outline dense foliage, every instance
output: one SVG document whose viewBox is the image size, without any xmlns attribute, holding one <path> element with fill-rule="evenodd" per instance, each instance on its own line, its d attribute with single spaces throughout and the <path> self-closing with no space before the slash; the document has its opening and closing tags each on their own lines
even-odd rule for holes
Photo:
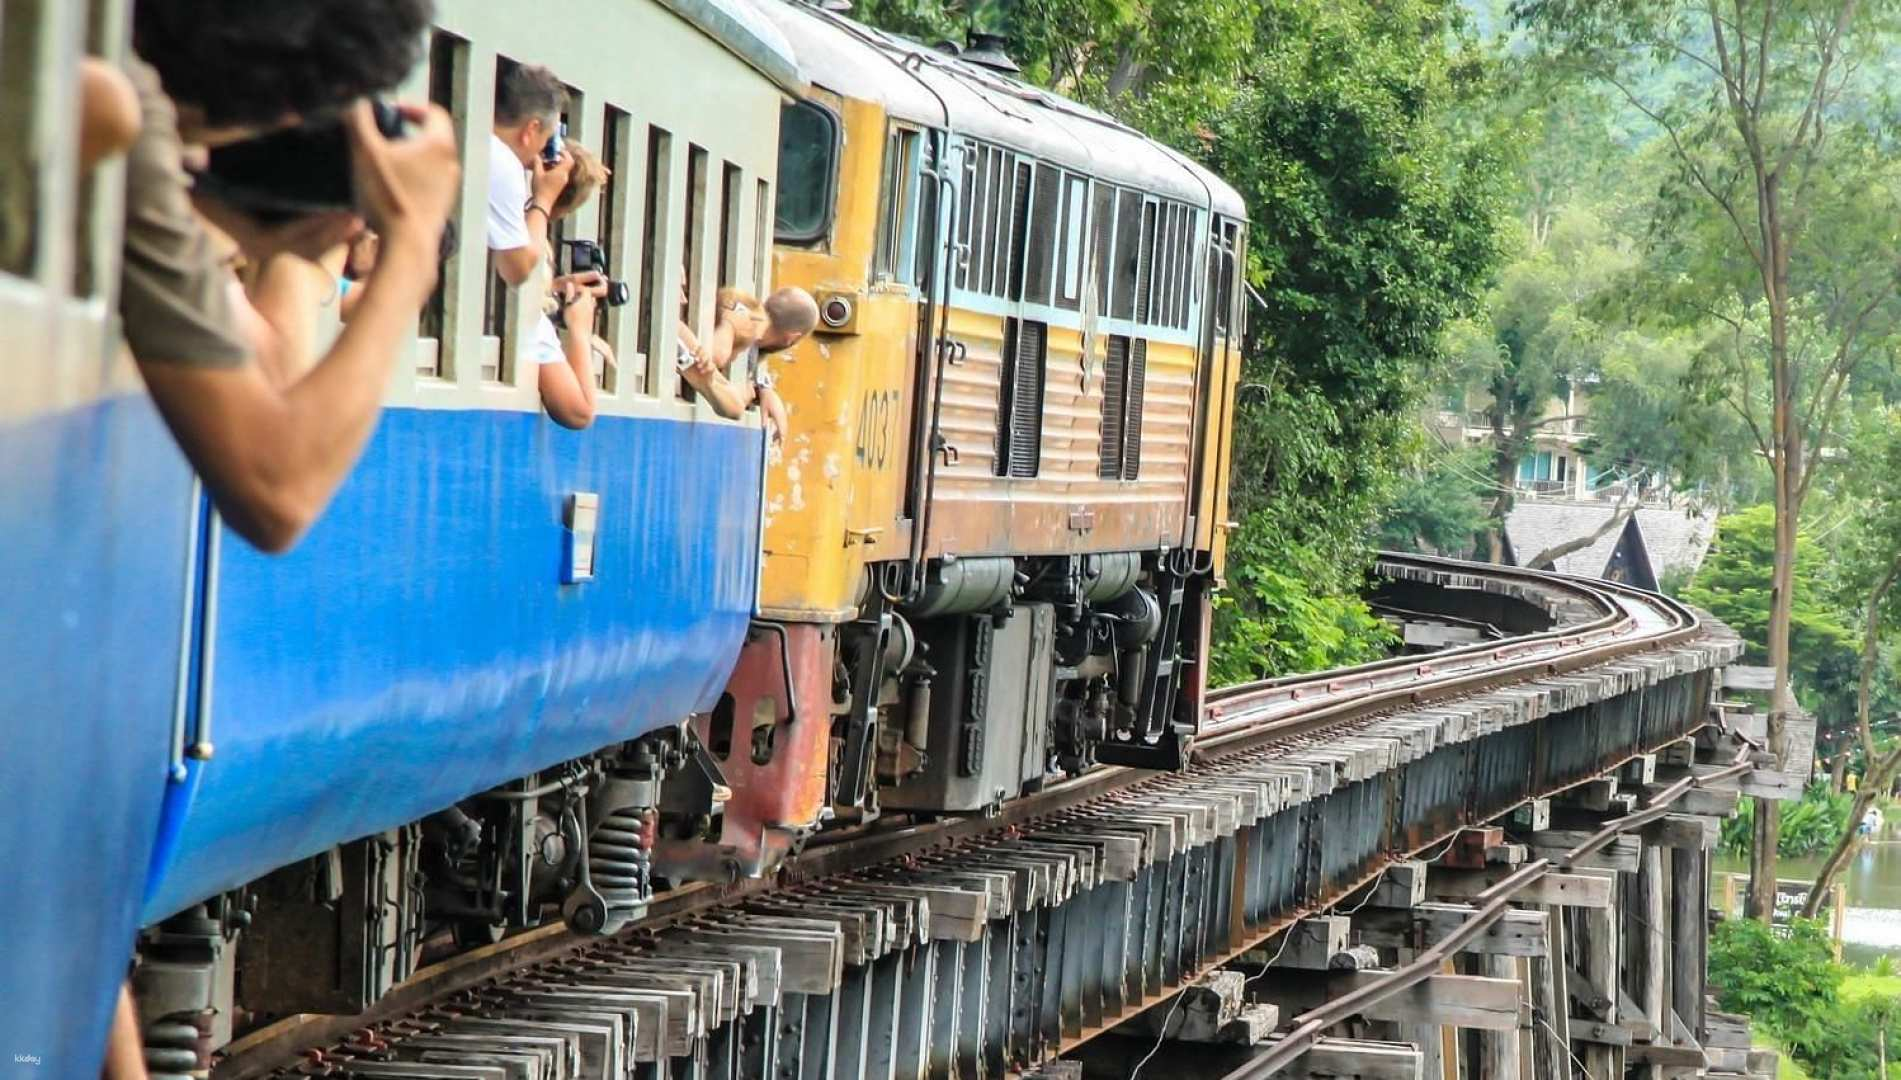
<svg viewBox="0 0 1901 1080">
<path fill-rule="evenodd" d="M 1234 460 L 1229 590 L 1217 615 L 1216 678 L 1233 679 L 1353 662 L 1383 651 L 1390 635 L 1358 599 L 1378 523 L 1417 447 L 1416 406 L 1444 363 L 1443 328 L 1471 307 L 1495 260 L 1506 170 L 1499 168 L 1497 134 L 1475 117 L 1491 87 L 1491 64 L 1464 28 L 1461 6 L 1447 0 L 1317 5 L 1295 0 L 864 0 L 854 15 L 925 41 L 962 41 L 970 28 L 1003 34 L 1025 75 L 1095 105 L 1202 160 L 1240 191 L 1249 206 L 1251 303 Z"/>
<path fill-rule="evenodd" d="M 1847 969 L 1833 959 L 1831 939 L 1820 923 L 1798 919 L 1788 928 L 1771 928 L 1753 920 L 1730 919 L 1714 926 L 1709 949 L 1709 977 L 1721 1008 L 1750 1015 L 1756 1027 L 1770 1034 L 1813 1074 L 1843 1080 L 1871 1080 L 1881 1073 L 1877 1053 L 1877 1030 L 1888 1026 L 1896 1011 L 1896 999 L 1877 997 L 1848 1002 L 1841 992 Z"/>
<path fill-rule="evenodd" d="M 1849 826 L 1852 816 L 1852 795 L 1831 792 L 1825 783 L 1808 786 L 1801 800 L 1783 804 L 1778 850 L 1781 855 L 1794 857 L 1813 856 L 1828 851 Z M 1724 852 L 1735 855 L 1746 854 L 1750 847 L 1754 822 L 1755 800 L 1743 800 L 1736 815 L 1724 821 L 1719 845 Z"/>
<path fill-rule="evenodd" d="M 1215 122 L 1210 163 L 1246 196 L 1253 215 L 1252 256 L 1262 300 L 1251 312 L 1250 344 L 1235 447 L 1233 600 L 1219 613 L 1218 668 L 1229 674 L 1293 671 L 1285 662 L 1355 661 L 1383 642 L 1353 598 L 1371 550 L 1371 530 L 1393 497 L 1416 430 L 1411 417 L 1432 374 L 1444 364 L 1442 328 L 1470 307 L 1496 255 L 1501 182 L 1490 139 L 1454 124 L 1465 97 L 1483 87 L 1483 64 L 1470 52 L 1446 48 L 1457 29 L 1456 7 L 1424 0 L 1371 7 L 1278 1 L 1261 6 L 1251 78 Z M 1308 616 L 1288 619 L 1289 600 L 1306 593 Z M 1320 634 L 1338 643 L 1319 651 L 1302 643 Z"/>
<path fill-rule="evenodd" d="M 1831 598 L 1830 568 L 1823 549 L 1806 533 L 1798 539 L 1795 555 L 1795 589 L 1791 642 L 1791 672 L 1799 694 L 1810 707 L 1830 718 L 1852 714 L 1858 637 L 1848 615 Z M 1682 595 L 1684 599 L 1710 611 L 1740 635 L 1748 647 L 1744 663 L 1765 664 L 1770 605 L 1770 569 L 1774 545 L 1774 509 L 1766 503 L 1722 518 L 1706 560 Z"/>
</svg>

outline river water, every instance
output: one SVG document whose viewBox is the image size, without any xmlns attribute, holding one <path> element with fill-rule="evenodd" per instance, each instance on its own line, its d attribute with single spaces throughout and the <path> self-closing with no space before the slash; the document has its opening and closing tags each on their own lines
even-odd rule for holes
<svg viewBox="0 0 1901 1080">
<path fill-rule="evenodd" d="M 1886 952 L 1901 958 L 1901 841 L 1891 840 L 1868 844 L 1851 860 L 1842 877 L 1846 887 L 1846 907 L 1843 932 L 1844 959 L 1865 964 Z M 1824 859 L 1783 857 L 1778 862 L 1778 876 L 1784 880 L 1813 878 Z M 1717 873 L 1730 872 L 1747 875 L 1747 859 L 1738 857 L 1719 856 L 1714 867 Z M 1720 876 L 1714 879 L 1712 902 L 1721 907 L 1723 896 Z M 1739 880 L 1736 891 L 1740 897 L 1746 886 Z"/>
</svg>

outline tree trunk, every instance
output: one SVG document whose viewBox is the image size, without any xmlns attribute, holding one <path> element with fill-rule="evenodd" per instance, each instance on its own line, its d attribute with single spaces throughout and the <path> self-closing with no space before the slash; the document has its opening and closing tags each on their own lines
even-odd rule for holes
<svg viewBox="0 0 1901 1080">
<path fill-rule="evenodd" d="M 1508 443 L 1501 424 L 1494 422 L 1494 478 L 1497 489 L 1491 513 L 1488 561 L 1495 564 L 1503 564 L 1505 560 L 1506 523 L 1515 503 L 1515 484 L 1519 459 Z"/>
<path fill-rule="evenodd" d="M 1771 583 L 1771 604 L 1767 646 L 1769 662 L 1775 673 L 1767 723 L 1768 749 L 1780 760 L 1783 756 L 1785 720 L 1793 701 L 1789 670 L 1789 649 L 1792 618 L 1793 569 L 1797 518 L 1796 486 L 1790 482 L 1799 450 L 1792 460 L 1785 442 L 1776 465 L 1776 531 Z M 1748 914 L 1767 923 L 1773 919 L 1780 827 L 1780 804 L 1777 800 L 1759 799 L 1756 806 Z M 1794 418 L 1779 415 L 1787 411 L 1786 403 L 1778 407 L 1778 429 Z"/>
<path fill-rule="evenodd" d="M 1875 797 L 1876 787 L 1871 783 L 1864 783 L 1856 793 L 1847 824 L 1833 849 L 1819 870 L 1801 912 L 1802 918 L 1816 918 L 1829 888 L 1859 846 L 1859 824 Z"/>
<path fill-rule="evenodd" d="M 1852 753 L 1845 737 L 1837 742 L 1831 765 L 1830 789 L 1832 794 L 1841 794 L 1845 789 L 1845 783 L 1847 764 Z"/>
</svg>

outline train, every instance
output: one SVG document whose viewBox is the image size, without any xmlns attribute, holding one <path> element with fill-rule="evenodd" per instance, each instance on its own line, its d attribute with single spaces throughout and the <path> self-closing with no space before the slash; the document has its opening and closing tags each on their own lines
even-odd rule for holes
<svg viewBox="0 0 1901 1080">
<path fill-rule="evenodd" d="M 449 109 L 464 151 L 460 235 L 481 236 L 496 70 L 510 61 L 548 65 L 569 85 L 568 133 L 598 150 L 612 177 L 560 236 L 597 240 L 633 299 L 602 314 L 595 423 L 569 432 L 541 416 L 518 303 L 474 244 L 452 253 L 408 350 L 394 360 L 377 433 L 328 511 L 290 554 L 264 555 L 228 531 L 171 441 L 116 338 L 111 311 L 118 173 L 79 187 L 70 169 L 71 79 L 80 55 L 123 56 L 126 5 L 8 5 L 0 15 L 12 136 L 0 136 L 8 231 L 38 242 L 0 245 L 0 331 L 16 361 L 0 406 L 0 580 L 0 666 L 15 733 L 0 776 L 15 808 L 4 851 L 27 885 L 0 891 L 9 944 L 0 1022 L 9 1051 L 96 1073 L 115 993 L 130 971 L 154 1074 L 190 1073 L 242 1032 L 294 1013 L 359 1014 L 409 977 L 437 943 L 473 946 L 558 919 L 582 934 L 617 933 L 669 883 L 767 876 L 821 832 L 907 816 L 979 814 L 1100 762 L 1165 770 L 1184 764 L 1202 714 L 1212 602 L 1222 580 L 1233 401 L 1241 366 L 1247 217 L 1240 196 L 1204 167 L 1102 114 L 1021 81 L 997 40 L 920 44 L 797 0 L 632 0 L 534 20 L 481 0 L 441 0 L 426 62 L 405 90 Z M 689 325 L 710 328 L 720 287 L 760 293 L 792 284 L 815 296 L 817 332 L 772 362 L 790 424 L 775 444 L 754 414 L 727 420 L 690 392 L 673 363 L 680 296 Z"/>
</svg>

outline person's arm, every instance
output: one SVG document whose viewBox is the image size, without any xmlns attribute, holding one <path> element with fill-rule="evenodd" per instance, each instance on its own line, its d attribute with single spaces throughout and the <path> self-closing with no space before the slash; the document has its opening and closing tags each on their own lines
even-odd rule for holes
<svg viewBox="0 0 1901 1080">
<path fill-rule="evenodd" d="M 553 252 L 549 236 L 552 223 L 552 206 L 566 185 L 574 164 L 573 157 L 564 150 L 556 164 L 550 167 L 538 155 L 532 164 L 531 197 L 523 217 L 529 236 L 529 243 L 522 247 L 496 251 L 495 259 L 498 272 L 509 286 L 520 286 L 543 258 L 553 263 Z"/>
<path fill-rule="evenodd" d="M 80 63 L 80 90 L 81 112 L 79 135 L 79 170 L 82 177 L 103 160 L 124 151 L 137 137 L 142 119 L 136 90 L 122 72 L 101 59 L 86 57 Z"/>
<path fill-rule="evenodd" d="M 552 420 L 564 427 L 575 430 L 587 428 L 595 417 L 596 386 L 592 368 L 591 345 L 595 311 L 595 294 L 592 288 L 564 282 L 562 289 L 567 299 L 561 315 L 567 333 L 563 345 L 563 362 L 540 364 L 538 372 L 538 388 L 545 408 Z"/>
<path fill-rule="evenodd" d="M 131 996 L 129 984 L 122 984 L 109 1032 L 105 1058 L 102 1066 L 101 1080 L 148 1080 L 135 1001 Z"/>
<path fill-rule="evenodd" d="M 159 408 L 229 525 L 253 544 L 270 553 L 286 550 L 311 525 L 345 478 L 373 431 L 398 346 L 413 332 L 417 312 L 434 288 L 440 233 L 456 193 L 459 170 L 453 133 L 447 114 L 438 107 L 403 107 L 413 132 L 395 143 L 379 134 L 364 104 L 348 113 L 358 193 L 382 239 L 380 257 L 352 319 L 324 358 L 298 381 L 280 391 L 254 362 L 218 369 L 173 362 L 168 358 L 141 358 L 139 367 Z"/>
<path fill-rule="evenodd" d="M 771 386 L 761 386 L 756 389 L 755 393 L 768 427 L 769 437 L 775 442 L 783 440 L 788 430 L 787 417 L 782 400 Z"/>
<path fill-rule="evenodd" d="M 718 415 L 728 419 L 738 419 L 749 403 L 745 394 L 721 372 L 698 342 L 696 337 L 683 321 L 675 327 L 680 344 L 695 357 L 693 362 L 680 369 L 681 378 L 705 399 Z"/>
</svg>

